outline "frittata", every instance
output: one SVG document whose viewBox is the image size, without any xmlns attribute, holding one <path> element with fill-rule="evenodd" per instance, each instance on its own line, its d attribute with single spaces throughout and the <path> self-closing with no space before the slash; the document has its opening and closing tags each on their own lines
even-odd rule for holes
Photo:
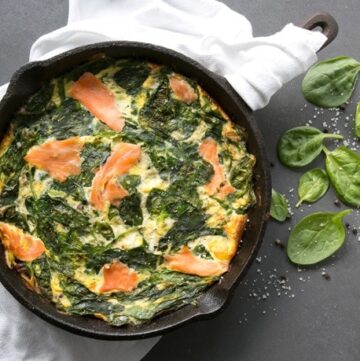
<svg viewBox="0 0 360 361">
<path fill-rule="evenodd" d="M 0 234 L 7 265 L 19 272 L 27 286 L 52 301 L 60 311 L 70 314 L 98 317 L 115 326 L 144 323 L 161 313 L 171 311 L 188 304 L 195 304 L 200 295 L 226 272 L 237 249 L 247 218 L 247 211 L 256 201 L 253 189 L 252 176 L 255 159 L 246 149 L 246 135 L 243 129 L 231 121 L 213 99 L 193 80 L 174 72 L 171 68 L 137 59 L 116 59 L 100 56 L 44 84 L 13 117 L 10 127 L 0 146 Z"/>
</svg>

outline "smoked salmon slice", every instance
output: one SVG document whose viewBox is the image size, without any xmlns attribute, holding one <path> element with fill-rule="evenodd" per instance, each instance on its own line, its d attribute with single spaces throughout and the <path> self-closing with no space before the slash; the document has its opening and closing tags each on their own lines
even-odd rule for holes
<svg viewBox="0 0 360 361">
<path fill-rule="evenodd" d="M 115 97 L 103 83 L 95 76 L 92 73 L 86 72 L 74 83 L 70 90 L 69 95 L 80 102 L 87 110 L 113 130 L 120 132 L 123 128 L 125 123 L 120 110 L 117 106 Z"/>
<path fill-rule="evenodd" d="M 6 223 L 0 222 L 0 236 L 3 244 L 5 248 L 10 252 L 18 259 L 25 262 L 30 262 L 38 258 L 42 255 L 45 250 L 45 246 L 43 242 L 38 238 L 32 236 L 23 232 L 20 228 Z"/>
<path fill-rule="evenodd" d="M 228 195 L 235 192 L 237 190 L 230 183 L 226 181 L 223 168 L 220 163 L 218 155 L 217 144 L 215 140 L 211 138 L 207 138 L 200 143 L 199 152 L 202 158 L 213 166 L 214 173 L 209 183 L 205 185 L 205 190 L 209 195 L 213 195 L 218 192 L 219 197 L 224 198 Z"/>
<path fill-rule="evenodd" d="M 116 146 L 112 154 L 108 158 L 105 163 L 96 174 L 93 180 L 90 196 L 90 203 L 99 211 L 103 211 L 107 201 L 116 206 L 119 205 L 121 200 L 129 194 L 122 186 L 117 183 L 117 177 L 126 174 L 139 160 L 141 156 L 141 149 L 138 145 L 127 143 L 118 143 Z"/>
<path fill-rule="evenodd" d="M 103 275 L 103 282 L 99 290 L 100 293 L 113 292 L 129 292 L 136 288 L 138 283 L 138 275 L 135 271 L 131 269 L 125 264 L 121 262 L 117 261 L 110 264 L 105 264 L 100 271 Z"/>
<path fill-rule="evenodd" d="M 70 175 L 76 175 L 80 174 L 81 168 L 81 162 L 80 153 L 83 146 L 83 142 L 80 137 L 74 137 L 63 140 L 50 140 L 38 146 L 34 146 L 29 150 L 24 158 L 30 164 L 49 173 L 51 177 L 61 182 L 65 181 Z"/>
<path fill-rule="evenodd" d="M 195 275 L 203 277 L 214 276 L 220 275 L 227 271 L 228 267 L 228 262 L 221 263 L 213 260 L 204 259 L 193 254 L 187 246 L 183 246 L 177 254 L 173 255 L 167 255 L 164 257 L 165 261 L 164 265 L 167 269 L 187 274 Z"/>
<path fill-rule="evenodd" d="M 184 102 L 189 104 L 197 99 L 197 95 L 194 90 L 187 81 L 174 74 L 170 76 L 169 81 L 170 87 L 176 99 L 178 99 Z"/>
</svg>

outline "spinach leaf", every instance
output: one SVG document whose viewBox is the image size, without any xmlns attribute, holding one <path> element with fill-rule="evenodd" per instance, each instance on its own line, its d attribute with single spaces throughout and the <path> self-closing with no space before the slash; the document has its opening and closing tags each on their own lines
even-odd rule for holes
<svg viewBox="0 0 360 361">
<path fill-rule="evenodd" d="M 303 218 L 293 229 L 289 237 L 287 248 L 287 254 L 290 260 L 294 263 L 302 265 L 309 265 L 317 263 L 327 258 L 341 247 L 345 239 L 345 229 L 343 225 L 343 217 L 351 212 L 351 210 L 345 210 L 338 213 L 319 212 L 311 214 Z"/>
<path fill-rule="evenodd" d="M 356 207 L 360 207 L 360 155 L 346 147 L 342 146 L 330 151 L 324 148 L 326 155 L 326 169 L 332 185 L 335 189 L 340 199 L 345 203 Z"/>
<path fill-rule="evenodd" d="M 355 124 L 355 134 L 359 139 L 360 137 L 360 103 L 358 103 L 356 107 L 355 116 L 355 120 L 354 118 Z"/>
<path fill-rule="evenodd" d="M 345 56 L 339 56 L 318 63 L 311 67 L 304 79 L 302 83 L 302 91 L 305 98 L 307 100 L 315 105 L 323 107 L 335 107 L 340 105 L 347 101 L 351 96 L 358 78 L 358 74 L 360 70 L 360 63 L 355 59 Z"/>
<path fill-rule="evenodd" d="M 271 217 L 280 222 L 282 222 L 286 220 L 289 216 L 288 204 L 285 196 L 272 189 L 272 193 L 271 204 L 270 213 Z"/>
<path fill-rule="evenodd" d="M 31 96 L 27 103 L 25 107 L 26 112 L 31 113 L 38 113 L 45 112 L 49 105 L 52 95 L 52 88 L 50 84 L 48 83 L 40 88 L 33 96 Z"/>
<path fill-rule="evenodd" d="M 133 175 L 125 174 L 127 175 L 120 176 L 118 181 L 122 187 L 126 189 L 129 193 L 133 193 L 137 192 L 136 186 L 137 187 L 141 182 L 141 177 L 137 175 Z"/>
<path fill-rule="evenodd" d="M 27 266 L 31 269 L 31 273 L 35 275 L 36 277 L 36 281 L 41 290 L 47 297 L 51 298 L 52 295 L 51 290 L 51 273 L 49 263 L 47 258 L 45 257 L 41 257 L 39 258 L 34 260 Z"/>
<path fill-rule="evenodd" d="M 123 175 L 117 179 L 117 182 L 124 188 L 128 191 L 129 195 L 122 199 L 118 207 L 111 206 L 110 211 L 110 217 L 117 211 L 120 216 L 125 224 L 131 226 L 137 226 L 142 224 L 143 220 L 143 216 L 141 206 L 141 199 L 140 195 L 137 191 L 137 187 L 141 181 L 141 177 L 137 175 Z"/>
<path fill-rule="evenodd" d="M 66 98 L 62 103 L 60 107 L 53 108 L 51 112 L 48 112 L 46 120 L 42 119 L 36 124 L 34 123 L 38 132 L 43 138 L 54 137 L 58 139 L 64 139 L 75 136 L 89 135 L 93 133 L 92 124 L 93 120 L 93 116 L 76 101 L 70 98 Z"/>
<path fill-rule="evenodd" d="M 107 263 L 110 263 L 114 260 L 118 260 L 125 263 L 130 267 L 138 269 L 151 268 L 155 268 L 158 260 L 159 256 L 149 252 L 143 247 L 139 247 L 128 250 L 122 250 L 118 248 L 109 249 L 105 247 L 97 247 L 90 244 L 84 245 L 84 249 L 91 257 L 87 258 L 86 267 L 98 273 L 102 266 Z"/>
<path fill-rule="evenodd" d="M 222 230 L 209 228 L 206 224 L 206 216 L 201 212 L 197 210 L 193 210 L 195 211 L 188 212 L 182 215 L 164 237 L 160 239 L 159 244 L 159 249 L 164 250 L 171 246 L 171 249 L 177 249 L 188 242 L 188 241 L 193 240 L 201 236 L 210 235 L 218 235 L 223 233 Z"/>
<path fill-rule="evenodd" d="M 150 213 L 159 214 L 163 211 L 173 216 L 177 217 L 192 209 L 202 207 L 197 190 L 198 186 L 207 183 L 213 174 L 213 168 L 210 163 L 205 162 L 200 156 L 196 145 L 190 144 L 175 144 L 168 143 L 162 147 L 154 146 L 148 150 L 152 162 L 158 170 L 160 175 L 163 179 L 172 181 L 170 187 L 164 192 L 157 190 L 150 194 L 147 204 Z"/>
<path fill-rule="evenodd" d="M 47 248 L 50 249 L 58 255 L 80 251 L 82 246 L 79 236 L 87 233 L 90 229 L 90 224 L 88 218 L 83 214 L 74 209 L 60 199 L 54 199 L 46 195 L 38 199 L 30 198 L 26 198 L 25 203 L 27 209 L 36 222 L 36 234 L 44 241 Z M 65 227 L 70 231 L 67 232 L 62 232 L 57 229 L 57 223 Z"/>
<path fill-rule="evenodd" d="M 82 163 L 81 166 L 81 173 L 76 179 L 80 184 L 89 187 L 96 172 L 100 167 L 104 163 L 111 152 L 110 145 L 95 141 L 96 142 L 90 143 L 85 143 L 81 152 Z"/>
<path fill-rule="evenodd" d="M 195 246 L 193 250 L 193 253 L 198 256 L 207 259 L 212 259 L 211 255 L 207 249 L 206 249 L 204 245 L 200 244 L 196 246 Z"/>
<path fill-rule="evenodd" d="M 146 80 L 150 73 L 149 69 L 144 63 L 138 62 L 140 63 L 134 62 L 132 64 L 124 67 L 114 74 L 114 81 L 121 87 L 126 90 L 127 93 L 133 95 L 137 94 L 145 80 Z"/>
<path fill-rule="evenodd" d="M 252 178 L 253 168 L 255 164 L 255 159 L 252 155 L 248 154 L 244 154 L 244 156 L 238 161 L 232 161 L 230 176 L 230 182 L 233 186 L 237 188 L 238 195 L 243 195 L 246 193 L 252 193 Z"/>
<path fill-rule="evenodd" d="M 123 199 L 117 208 L 120 216 L 125 224 L 131 226 L 137 226 L 142 224 L 143 220 L 143 216 L 141 208 L 141 199 L 139 193 L 133 193 Z"/>
<path fill-rule="evenodd" d="M 166 191 L 154 188 L 151 191 L 146 201 L 146 206 L 150 214 L 157 215 L 163 214 L 167 214 L 174 217 L 179 217 L 185 213 L 190 211 L 194 209 L 192 203 L 186 201 L 179 195 L 170 191 Z"/>
<path fill-rule="evenodd" d="M 168 122 L 176 116 L 175 104 L 172 100 L 170 96 L 170 92 L 167 78 L 164 78 L 154 93 L 150 96 L 148 100 L 140 112 L 139 117 L 140 124 L 146 129 L 150 127 L 154 129 L 163 131 L 162 127 Z"/>
<path fill-rule="evenodd" d="M 19 177 L 22 172 L 26 162 L 25 163 L 24 157 L 29 149 L 34 145 L 35 145 L 38 139 L 36 134 L 31 130 L 19 128 L 21 129 L 14 130 L 14 139 L 6 151 L 0 159 L 0 171 L 1 181 L 3 182 L 4 186 L 0 196 L 0 205 L 4 205 L 13 204 L 18 195 L 19 187 Z"/>
<path fill-rule="evenodd" d="M 296 205 L 296 207 L 299 207 L 301 203 L 305 201 L 312 203 L 319 199 L 325 194 L 328 189 L 329 185 L 329 181 L 328 177 L 326 173 L 323 169 L 316 168 L 309 171 L 304 174 L 300 177 L 298 189 L 299 201 Z"/>
<path fill-rule="evenodd" d="M 95 233 L 100 233 L 105 239 L 110 240 L 114 239 L 114 234 L 112 228 L 108 223 L 102 222 L 95 222 L 93 229 Z"/>
<path fill-rule="evenodd" d="M 89 72 L 93 74 L 96 74 L 113 64 L 114 60 L 108 57 L 99 57 L 99 56 L 76 67 L 71 71 L 66 74 L 65 75 L 65 79 L 73 81 L 79 80 L 77 79 L 86 72 Z"/>
<path fill-rule="evenodd" d="M 292 167 L 302 167 L 312 162 L 322 151 L 323 140 L 329 138 L 338 139 L 342 139 L 343 137 L 337 134 L 326 134 L 313 127 L 302 126 L 300 127 L 292 128 L 284 133 L 281 137 L 278 143 L 278 155 L 280 160 L 285 166 Z"/>
<path fill-rule="evenodd" d="M 17 226 L 23 230 L 27 232 L 29 232 L 29 227 L 26 221 L 27 216 L 17 211 L 15 206 L 13 203 L 11 206 L 7 207 L 3 210 L 1 211 L 1 215 L 0 217 L 1 221 L 13 224 Z"/>
<path fill-rule="evenodd" d="M 89 225 L 89 219 L 84 215 L 73 208 L 67 204 L 61 199 L 55 199 L 46 195 L 35 201 L 36 205 L 36 209 L 40 217 L 47 218 L 51 214 L 52 221 L 55 221 L 65 226 L 70 229 L 74 229 L 73 228 L 85 231 Z"/>
</svg>

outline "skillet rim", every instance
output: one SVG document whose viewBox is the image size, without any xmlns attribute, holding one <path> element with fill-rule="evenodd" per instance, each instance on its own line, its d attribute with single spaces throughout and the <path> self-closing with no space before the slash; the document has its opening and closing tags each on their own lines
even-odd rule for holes
<svg viewBox="0 0 360 361">
<path fill-rule="evenodd" d="M 158 316 L 146 323 L 136 326 L 129 326 L 113 327 L 101 320 L 82 316 L 66 315 L 57 311 L 54 304 L 25 287 L 17 272 L 7 267 L 3 256 L 0 260 L 0 281 L 9 292 L 24 306 L 41 318 L 56 326 L 76 334 L 99 339 L 118 340 L 147 338 L 159 335 L 196 320 L 212 318 L 222 311 L 229 302 L 236 286 L 245 275 L 250 267 L 261 244 L 269 214 L 271 195 L 271 189 L 270 170 L 265 151 L 265 143 L 257 126 L 251 110 L 225 79 L 217 75 L 190 58 L 170 49 L 155 45 L 145 43 L 124 41 L 109 41 L 78 47 L 46 60 L 27 63 L 17 70 L 12 77 L 6 93 L 0 103 L 0 132 L 4 132 L 9 123 L 9 119 L 3 120 L 10 117 L 24 100 L 36 91 L 34 77 L 39 86 L 45 80 L 58 75 L 76 65 L 66 65 L 69 60 L 78 65 L 95 54 L 104 53 L 109 56 L 113 53 L 124 53 L 114 57 L 144 58 L 171 67 L 176 71 L 195 79 L 221 106 L 233 121 L 236 113 L 241 112 L 242 121 L 241 125 L 245 126 L 252 143 L 247 143 L 247 148 L 254 148 L 257 153 L 255 188 L 257 195 L 257 203 L 249 212 L 250 228 L 245 231 L 244 239 L 250 232 L 255 234 L 253 244 L 244 243 L 233 259 L 229 271 L 225 273 L 221 280 L 208 288 L 199 298 L 198 306 L 187 305 L 177 310 Z M 240 268 L 236 271 L 234 262 L 245 256 L 244 247 L 248 252 Z M 254 231 L 251 213 L 258 213 L 259 223 Z M 224 103 L 227 98 L 231 105 L 225 107 Z M 226 108 L 233 105 L 235 109 L 230 112 Z M 218 95 L 213 95 L 214 91 L 219 91 Z M 224 98 L 221 102 L 219 93 Z M 26 85 L 31 91 L 25 89 Z M 241 114 L 236 114 L 237 119 Z M 213 90 L 209 91 L 210 86 Z"/>
</svg>

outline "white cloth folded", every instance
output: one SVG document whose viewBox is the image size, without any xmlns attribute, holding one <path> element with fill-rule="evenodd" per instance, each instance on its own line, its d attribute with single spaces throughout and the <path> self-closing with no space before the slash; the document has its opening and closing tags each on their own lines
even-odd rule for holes
<svg viewBox="0 0 360 361">
<path fill-rule="evenodd" d="M 212 0 L 101 0 L 70 0 L 68 25 L 41 37 L 33 44 L 30 54 L 30 61 L 45 59 L 81 45 L 110 40 L 126 40 L 146 42 L 170 48 L 186 55 L 198 61 L 209 69 L 225 77 L 253 110 L 264 107 L 269 101 L 272 95 L 288 81 L 303 72 L 316 61 L 316 52 L 327 39 L 321 33 L 307 31 L 291 24 L 287 25 L 278 33 L 272 36 L 253 38 L 251 24 L 244 16 L 233 11 L 222 3 Z M 136 361 L 141 359 L 160 338 L 138 341 L 115 342 L 94 340 L 73 335 L 46 323 L 22 307 L 0 285 L 0 361 L 78 361 L 107 360 Z M 0 88 L 0 99 L 5 92 L 7 85 Z"/>
</svg>

